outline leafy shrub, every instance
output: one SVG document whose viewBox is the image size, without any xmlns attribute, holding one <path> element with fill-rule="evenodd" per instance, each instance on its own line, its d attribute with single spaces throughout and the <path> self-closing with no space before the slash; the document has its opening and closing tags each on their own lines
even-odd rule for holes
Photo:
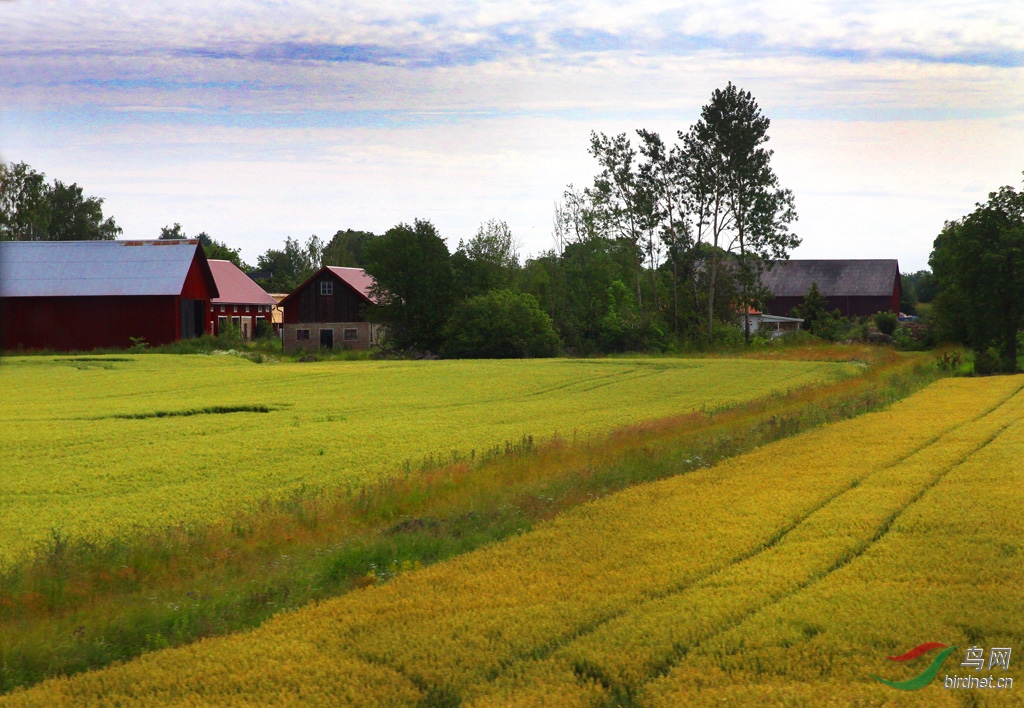
<svg viewBox="0 0 1024 708">
<path fill-rule="evenodd" d="M 802 304 L 793 309 L 793 316 L 804 319 L 804 327 L 813 334 L 831 341 L 841 339 L 848 329 L 849 321 L 841 316 L 840 310 L 836 309 L 829 311 L 827 298 L 820 293 L 816 282 L 813 282 Z"/>
<path fill-rule="evenodd" d="M 608 311 L 600 322 L 599 342 L 603 351 L 638 351 L 661 350 L 665 349 L 665 333 L 656 320 L 642 312 L 637 306 L 634 294 L 621 280 L 615 280 L 608 289 Z"/>
<path fill-rule="evenodd" d="M 745 342 L 744 334 L 741 328 L 729 323 L 715 321 L 712 326 L 711 339 L 710 345 L 716 348 L 722 347 L 726 348 L 743 346 Z"/>
<path fill-rule="evenodd" d="M 259 340 L 276 339 L 277 337 L 271 324 L 264 319 L 257 320 L 255 331 L 255 339 Z"/>
<path fill-rule="evenodd" d="M 139 337 L 129 337 L 132 344 L 127 350 L 134 353 L 142 352 L 151 347 L 144 336 Z"/>
<path fill-rule="evenodd" d="M 533 295 L 504 290 L 491 291 L 464 301 L 457 306 L 444 329 L 444 344 L 441 352 L 443 356 L 453 358 L 502 358 L 549 357 L 557 354 L 560 342 L 548 315 L 541 310 Z"/>
<path fill-rule="evenodd" d="M 889 336 L 893 336 L 898 324 L 898 316 L 893 312 L 878 312 L 874 317 L 875 323 L 881 333 Z"/>
<path fill-rule="evenodd" d="M 234 324 L 230 317 L 228 317 L 219 328 L 218 337 L 219 339 L 233 342 L 241 341 L 241 332 L 240 327 Z"/>
</svg>

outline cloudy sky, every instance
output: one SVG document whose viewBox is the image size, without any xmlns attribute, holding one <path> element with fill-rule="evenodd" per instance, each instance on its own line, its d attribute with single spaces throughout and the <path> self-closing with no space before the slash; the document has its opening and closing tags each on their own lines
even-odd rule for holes
<svg viewBox="0 0 1024 708">
<path fill-rule="evenodd" d="M 794 257 L 898 257 L 905 272 L 925 267 L 932 240 L 945 220 L 960 216 L 1002 184 L 1020 185 L 1024 161 L 1024 2 L 878 1 L 840 2 L 720 0 L 669 5 L 661 2 L 314 2 L 310 1 L 100 2 L 45 0 L 0 0 L 0 159 L 22 162 L 102 198 L 128 238 L 152 238 L 165 223 L 180 222 L 188 234 L 204 231 L 241 249 L 247 261 L 291 236 L 303 239 L 350 227 L 381 232 L 400 221 L 430 218 L 453 247 L 489 218 L 507 220 L 529 254 L 551 247 L 551 210 L 567 184 L 589 185 L 596 169 L 587 151 L 589 131 L 617 133 L 646 127 L 672 139 L 694 121 L 713 90 L 731 81 L 752 92 L 771 122 L 772 161 L 782 184 L 795 192 L 802 243 Z"/>
</svg>

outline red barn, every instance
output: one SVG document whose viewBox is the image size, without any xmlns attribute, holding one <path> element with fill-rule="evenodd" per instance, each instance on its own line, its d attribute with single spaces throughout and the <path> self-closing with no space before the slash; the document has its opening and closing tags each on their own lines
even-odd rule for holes
<svg viewBox="0 0 1024 708">
<path fill-rule="evenodd" d="M 890 311 L 898 314 L 902 292 L 898 261 L 894 259 L 865 259 L 861 260 L 798 260 L 776 261 L 771 269 L 762 273 L 762 282 L 772 295 L 766 304 L 766 311 L 773 315 L 789 316 L 794 307 L 802 304 L 812 284 L 816 283 L 820 293 L 827 298 L 829 309 L 838 309 L 843 317 L 869 316 L 879 312 Z"/>
<path fill-rule="evenodd" d="M 208 331 L 216 335 L 230 322 L 238 329 L 243 339 L 248 340 L 253 338 L 262 324 L 272 329 L 272 313 L 278 302 L 266 292 L 232 262 L 225 260 L 210 259 L 209 263 L 219 295 L 211 301 L 208 320 Z"/>
<path fill-rule="evenodd" d="M 96 348 L 124 348 L 132 345 L 132 338 L 142 338 L 153 346 L 202 335 L 210 300 L 219 295 L 201 244 L 196 240 L 148 240 L 144 241 L 0 242 L 0 347 L 7 350 L 26 349 L 89 350 Z"/>
<path fill-rule="evenodd" d="M 367 349 L 378 341 L 377 329 L 362 316 L 363 308 L 373 303 L 371 291 L 374 284 L 373 278 L 360 268 L 324 266 L 278 304 L 283 310 L 283 346 L 285 351 L 325 348 Z"/>
</svg>

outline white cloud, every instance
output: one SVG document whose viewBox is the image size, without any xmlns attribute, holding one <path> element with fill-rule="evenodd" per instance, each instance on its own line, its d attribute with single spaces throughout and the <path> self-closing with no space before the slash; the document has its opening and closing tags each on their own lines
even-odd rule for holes
<svg viewBox="0 0 1024 708">
<path fill-rule="evenodd" d="M 108 199 L 107 206 L 131 236 L 151 236 L 173 220 L 241 245 L 249 259 L 289 235 L 328 234 L 341 227 L 384 229 L 400 220 L 431 217 L 454 242 L 488 218 L 507 218 L 533 252 L 547 246 L 551 205 L 567 182 L 586 183 L 594 172 L 585 148 L 590 129 L 616 133 L 649 126 L 669 136 L 691 123 L 712 89 L 731 80 L 752 91 L 772 121 L 777 169 L 797 195 L 804 255 L 881 256 L 898 249 L 901 259 L 922 266 L 936 229 L 1002 183 L 1019 182 L 1024 110 L 1024 5 L 1013 2 L 692 2 L 667 11 L 662 2 L 616 3 L 396 3 L 239 2 L 0 3 L 0 151 L 6 159 L 22 160 Z"/>
</svg>

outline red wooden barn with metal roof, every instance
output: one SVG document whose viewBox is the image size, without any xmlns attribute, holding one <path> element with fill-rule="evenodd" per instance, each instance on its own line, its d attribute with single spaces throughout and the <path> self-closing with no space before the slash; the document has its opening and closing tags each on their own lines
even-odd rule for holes
<svg viewBox="0 0 1024 708">
<path fill-rule="evenodd" d="M 378 332 L 375 326 L 365 320 L 362 314 L 364 307 L 373 303 L 372 289 L 375 280 L 361 268 L 324 266 L 278 304 L 283 310 L 283 345 L 285 352 L 302 349 L 335 348 L 367 349 L 378 341 Z"/>
<path fill-rule="evenodd" d="M 838 309 L 844 317 L 868 316 L 879 312 L 890 311 L 898 314 L 902 291 L 898 261 L 894 259 L 851 259 L 847 260 L 791 260 L 774 262 L 772 268 L 761 274 L 762 283 L 772 295 L 766 304 L 766 311 L 773 315 L 789 315 L 794 307 L 801 305 L 812 284 L 816 284 L 820 293 L 827 298 L 829 309 Z"/>
<path fill-rule="evenodd" d="M 211 302 L 208 319 L 208 331 L 218 336 L 229 322 L 238 329 L 243 339 L 250 340 L 258 333 L 261 323 L 272 328 L 272 312 L 278 302 L 232 262 L 226 260 L 210 259 L 208 262 L 219 293 Z"/>
<path fill-rule="evenodd" d="M 203 249 L 197 240 L 148 240 L 144 241 L 0 242 L 0 345 L 5 350 L 28 349 L 89 350 L 96 348 L 124 348 L 132 345 L 132 338 L 142 338 L 153 346 L 202 335 L 210 300 L 219 295 Z"/>
</svg>

